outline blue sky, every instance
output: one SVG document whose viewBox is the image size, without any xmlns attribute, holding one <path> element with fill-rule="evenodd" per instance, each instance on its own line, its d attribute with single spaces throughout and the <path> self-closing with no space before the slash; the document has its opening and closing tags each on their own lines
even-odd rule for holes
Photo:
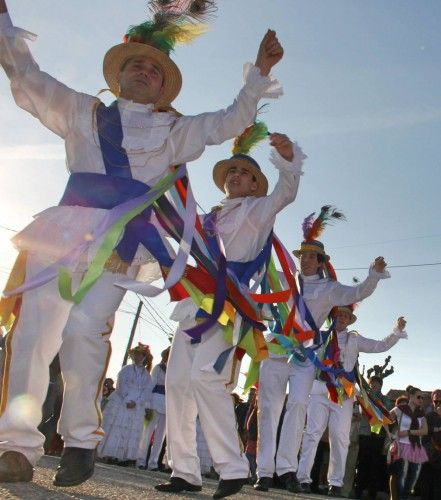
<svg viewBox="0 0 441 500">
<path fill-rule="evenodd" d="M 383 255 L 391 266 L 441 262 L 441 232 L 439 224 L 441 101 L 440 31 L 441 3 L 437 1 L 375 0 L 364 2 L 352 0 L 218 0 L 219 10 L 209 33 L 191 45 L 177 49 L 174 58 L 183 73 L 184 87 L 175 105 L 182 113 L 193 114 L 228 106 L 240 88 L 243 62 L 254 61 L 259 41 L 268 27 L 275 29 L 285 48 L 285 57 L 273 72 L 284 86 L 285 96 L 271 104 L 264 118 L 271 130 L 286 133 L 301 144 L 308 158 L 296 201 L 279 216 L 275 231 L 290 250 L 301 241 L 300 225 L 304 217 L 327 202 L 335 205 L 345 213 L 348 221 L 329 227 L 322 238 L 336 268 L 366 268 L 375 255 Z M 20 2 L 8 0 L 14 23 L 40 35 L 31 48 L 40 67 L 76 90 L 94 94 L 105 86 L 101 71 L 103 55 L 110 46 L 119 42 L 128 25 L 143 21 L 146 1 L 103 0 L 67 2 L 45 0 Z M 392 279 L 380 283 L 377 292 L 358 307 L 356 329 L 368 337 L 380 338 L 389 333 L 397 315 L 407 316 L 409 340 L 401 342 L 390 352 L 396 373 L 385 382 L 386 389 L 414 384 L 428 391 L 441 384 L 434 368 L 438 365 L 439 327 L 438 314 L 441 304 L 441 265 L 391 269 Z M 27 224 L 35 213 L 58 202 L 67 178 L 62 141 L 13 104 L 6 77 L 0 76 L 0 142 L 0 225 L 17 229 Z M 196 197 L 206 211 L 222 197 L 211 182 L 211 168 L 217 160 L 229 156 L 231 144 L 208 148 L 203 156 L 188 167 Z M 120 364 L 138 299 L 128 294 L 118 318 L 113 337 L 114 352 L 109 371 L 115 376 Z M 146 311 L 134 338 L 150 344 L 156 357 L 168 343 L 163 331 L 145 321 L 153 321 Z M 0 281 L 4 282 L 15 255 L 8 240 L 12 233 L 0 228 Z M 274 186 L 276 176 L 267 159 L 270 147 L 264 143 L 254 153 Z M 354 276 L 363 279 L 367 270 L 337 271 L 340 281 L 350 284 Z M 367 366 L 383 361 L 386 355 L 362 355 L 361 362 Z M 165 316 L 170 312 L 166 296 L 152 302 Z"/>
</svg>

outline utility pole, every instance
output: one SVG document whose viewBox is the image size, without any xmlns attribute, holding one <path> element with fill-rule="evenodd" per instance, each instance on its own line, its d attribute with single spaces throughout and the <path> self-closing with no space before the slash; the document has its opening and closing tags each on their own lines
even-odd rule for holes
<svg viewBox="0 0 441 500">
<path fill-rule="evenodd" d="M 134 336 L 136 329 L 136 328 L 140 315 L 143 304 L 142 300 L 140 300 L 138 306 L 132 326 L 132 327 L 128 342 L 127 347 L 126 353 L 125 353 L 122 365 L 124 367 L 127 363 L 128 356 L 128 352 L 132 345 Z"/>
</svg>

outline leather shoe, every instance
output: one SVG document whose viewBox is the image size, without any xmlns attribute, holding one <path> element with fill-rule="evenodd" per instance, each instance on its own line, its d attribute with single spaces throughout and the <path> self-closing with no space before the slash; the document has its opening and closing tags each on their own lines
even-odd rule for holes
<svg viewBox="0 0 441 500">
<path fill-rule="evenodd" d="M 311 487 L 310 483 L 301 483 L 300 485 L 302 489 L 302 492 L 308 494 L 312 493 Z"/>
<path fill-rule="evenodd" d="M 171 477 L 168 483 L 159 484 L 154 486 L 155 489 L 162 492 L 178 493 L 184 491 L 193 492 L 197 492 L 202 490 L 202 486 L 193 484 L 179 477 Z"/>
<path fill-rule="evenodd" d="M 15 451 L 5 451 L 0 458 L 0 482 L 28 482 L 32 481 L 34 469 L 26 457 L 22 453 Z"/>
<path fill-rule="evenodd" d="M 301 493 L 302 489 L 298 480 L 295 472 L 288 472 L 278 477 L 282 484 L 284 484 L 286 490 L 293 493 Z"/>
<path fill-rule="evenodd" d="M 259 477 L 257 481 L 253 486 L 255 490 L 260 491 L 268 491 L 269 489 L 272 485 L 272 478 L 270 477 Z"/>
<path fill-rule="evenodd" d="M 330 485 L 328 491 L 328 496 L 333 497 L 341 497 L 341 487 Z"/>
<path fill-rule="evenodd" d="M 53 484 L 56 486 L 66 487 L 79 485 L 91 477 L 94 473 L 95 449 L 89 449 L 73 447 L 66 447 L 63 451 L 60 462 L 53 480 Z"/>
<path fill-rule="evenodd" d="M 226 497 L 234 494 L 240 491 L 247 482 L 249 478 L 239 478 L 235 479 L 230 479 L 224 480 L 222 479 L 219 481 L 217 489 L 213 495 L 213 499 L 218 499 Z"/>
</svg>

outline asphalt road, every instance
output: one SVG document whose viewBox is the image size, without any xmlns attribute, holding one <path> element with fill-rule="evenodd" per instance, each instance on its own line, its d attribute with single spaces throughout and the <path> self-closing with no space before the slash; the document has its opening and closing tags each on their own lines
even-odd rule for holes
<svg viewBox="0 0 441 500">
<path fill-rule="evenodd" d="M 163 473 L 137 470 L 133 468 L 126 468 L 98 463 L 93 478 L 79 486 L 70 488 L 60 488 L 52 485 L 52 477 L 58 462 L 58 458 L 46 456 L 39 461 L 34 474 L 34 479 L 32 483 L 0 483 L 0 500 L 19 499 L 61 500 L 74 499 L 90 500 L 95 499 L 131 500 L 136 499 L 162 500 L 167 499 L 182 499 L 207 500 L 211 498 L 216 488 L 217 482 L 213 480 L 204 479 L 203 488 L 200 493 L 172 494 L 159 493 L 154 489 L 154 485 L 167 480 L 168 475 Z M 264 500 L 295 498 L 312 499 L 326 498 L 315 495 L 292 494 L 282 490 L 271 490 L 267 492 L 255 492 L 251 486 L 245 486 L 240 493 L 230 498 L 241 499 L 260 499 Z"/>
</svg>

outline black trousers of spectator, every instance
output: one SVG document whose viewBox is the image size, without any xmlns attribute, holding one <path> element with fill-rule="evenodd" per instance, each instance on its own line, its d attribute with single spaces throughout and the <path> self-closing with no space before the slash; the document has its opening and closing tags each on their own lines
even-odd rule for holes
<svg viewBox="0 0 441 500">
<path fill-rule="evenodd" d="M 355 483 L 355 491 L 358 499 L 360 498 L 363 491 L 368 489 L 369 498 L 375 498 L 377 492 L 389 492 L 388 481 L 388 474 L 386 458 L 383 454 L 383 449 L 385 437 L 371 432 L 371 436 L 359 435 L 359 449 L 357 471 Z"/>
</svg>

